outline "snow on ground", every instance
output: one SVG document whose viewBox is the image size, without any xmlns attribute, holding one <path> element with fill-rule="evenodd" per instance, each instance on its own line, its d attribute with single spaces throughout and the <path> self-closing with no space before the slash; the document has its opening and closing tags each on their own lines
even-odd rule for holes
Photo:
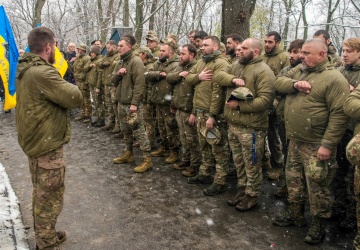
<svg viewBox="0 0 360 250">
<path fill-rule="evenodd" d="M 0 162 L 0 250 L 22 250 L 29 249 L 24 225 L 23 224 L 21 215 L 19 207 L 19 202 L 12 187 L 11 187 L 9 179 L 6 173 L 5 169 Z"/>
</svg>

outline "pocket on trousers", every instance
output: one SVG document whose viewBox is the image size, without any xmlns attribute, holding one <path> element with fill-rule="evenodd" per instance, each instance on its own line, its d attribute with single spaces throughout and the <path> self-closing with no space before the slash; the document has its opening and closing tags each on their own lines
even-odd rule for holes
<svg viewBox="0 0 360 250">
<path fill-rule="evenodd" d="M 315 182 L 321 182 L 321 181 L 325 180 L 326 177 L 328 173 L 328 161 L 322 161 L 316 160 L 318 161 L 311 161 L 309 167 L 309 169 L 308 178 Z"/>
</svg>

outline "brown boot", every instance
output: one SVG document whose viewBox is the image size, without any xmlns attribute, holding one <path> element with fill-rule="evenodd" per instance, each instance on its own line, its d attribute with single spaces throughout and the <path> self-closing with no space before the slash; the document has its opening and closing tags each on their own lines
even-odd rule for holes
<svg viewBox="0 0 360 250">
<path fill-rule="evenodd" d="M 186 177 L 190 177 L 195 176 L 198 174 L 199 170 L 199 166 L 191 166 L 189 167 L 183 171 L 182 170 L 182 175 Z"/>
<path fill-rule="evenodd" d="M 258 201 L 257 196 L 251 196 L 247 194 L 246 195 L 242 200 L 241 198 L 240 202 L 236 205 L 236 209 L 239 211 L 246 211 L 250 209 L 256 205 Z"/>
<path fill-rule="evenodd" d="M 152 152 L 151 151 L 151 156 L 158 157 L 165 156 L 169 156 L 169 150 L 166 149 L 162 147 L 161 147 L 156 150 Z"/>
<path fill-rule="evenodd" d="M 115 125 L 112 131 L 113 134 L 116 134 L 121 132 L 120 127 L 120 125 L 119 124 L 115 124 Z"/>
<path fill-rule="evenodd" d="M 190 162 L 181 161 L 180 163 L 175 163 L 171 166 L 175 169 L 180 170 L 184 170 L 190 166 Z"/>
<path fill-rule="evenodd" d="M 114 126 L 113 124 L 108 124 L 100 128 L 100 130 L 105 131 L 111 130 L 115 127 Z"/>
<path fill-rule="evenodd" d="M 227 200 L 228 205 L 232 206 L 236 206 L 246 195 L 245 191 L 246 187 L 239 187 L 237 194 Z"/>
<path fill-rule="evenodd" d="M 166 163 L 175 163 L 179 158 L 179 152 L 177 151 L 170 151 L 170 153 L 169 158 L 168 156 L 165 160 Z"/>
<path fill-rule="evenodd" d="M 114 158 L 113 161 L 114 164 L 118 164 L 127 163 L 135 162 L 133 155 L 133 152 L 131 151 L 125 151 L 125 153 L 119 157 L 118 158 Z"/>
<path fill-rule="evenodd" d="M 147 156 L 143 157 L 143 162 L 138 166 L 134 168 L 134 172 L 139 173 L 141 173 L 151 169 L 153 166 L 153 164 L 150 156 Z"/>
</svg>

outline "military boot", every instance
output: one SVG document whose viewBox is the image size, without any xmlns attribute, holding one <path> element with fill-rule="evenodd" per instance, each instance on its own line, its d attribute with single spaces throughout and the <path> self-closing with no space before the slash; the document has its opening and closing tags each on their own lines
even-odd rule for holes
<svg viewBox="0 0 360 250">
<path fill-rule="evenodd" d="M 151 156 L 158 157 L 165 156 L 169 156 L 169 150 L 168 150 L 163 147 L 161 147 L 156 150 L 152 152 L 151 151 Z"/>
<path fill-rule="evenodd" d="M 237 205 L 246 195 L 245 191 L 246 187 L 239 187 L 237 194 L 227 200 L 228 205 L 233 206 Z"/>
<path fill-rule="evenodd" d="M 105 120 L 102 118 L 100 119 L 92 126 L 97 127 L 101 127 L 105 126 Z"/>
<path fill-rule="evenodd" d="M 113 134 L 117 134 L 121 132 L 120 127 L 120 126 L 117 122 L 117 125 L 116 123 L 112 131 Z"/>
<path fill-rule="evenodd" d="M 108 124 L 104 126 L 99 129 L 103 131 L 108 131 L 113 129 L 114 127 L 114 125 L 112 124 Z"/>
<path fill-rule="evenodd" d="M 203 192 L 205 195 L 212 196 L 222 193 L 226 191 L 226 186 L 224 185 L 219 184 L 215 183 L 212 183 L 209 187 L 203 190 Z"/>
<path fill-rule="evenodd" d="M 84 118 L 83 123 L 90 123 L 91 121 L 91 117 L 85 117 L 85 120 Z"/>
<path fill-rule="evenodd" d="M 172 151 L 174 150 L 170 151 L 170 155 L 165 159 L 165 162 L 171 164 L 171 163 L 175 163 L 179 158 L 179 152 L 177 151 Z"/>
<path fill-rule="evenodd" d="M 138 166 L 134 168 L 134 172 L 139 173 L 141 173 L 151 169 L 153 166 L 153 164 L 150 156 L 147 156 L 143 157 L 143 162 Z"/>
<path fill-rule="evenodd" d="M 193 177 L 189 177 L 187 181 L 190 184 L 197 184 L 202 183 L 207 184 L 212 182 L 213 180 L 211 176 L 211 175 L 206 176 L 204 175 L 199 174 Z"/>
<path fill-rule="evenodd" d="M 173 168 L 179 170 L 183 170 L 189 167 L 190 166 L 190 162 L 188 161 L 182 161 L 179 163 L 174 163 L 172 166 Z"/>
<path fill-rule="evenodd" d="M 325 231 L 322 224 L 321 223 L 321 218 L 320 218 L 317 216 L 313 216 L 310 228 L 304 240 L 307 243 L 313 245 L 318 244 L 323 239 L 325 235 Z"/>
<path fill-rule="evenodd" d="M 131 151 L 125 151 L 125 153 L 119 157 L 118 158 L 114 158 L 113 161 L 114 165 L 115 164 L 130 163 L 135 161 L 133 156 L 133 152 Z"/>
<path fill-rule="evenodd" d="M 246 194 L 244 198 L 242 198 L 238 204 L 236 206 L 236 210 L 241 211 L 246 211 L 252 208 L 256 205 L 258 201 L 258 197 L 256 196 L 252 196 L 248 194 Z"/>
<path fill-rule="evenodd" d="M 199 173 L 199 166 L 191 166 L 187 168 L 183 171 L 182 170 L 182 175 L 186 177 L 190 177 L 195 176 Z"/>
<path fill-rule="evenodd" d="M 290 203 L 288 209 L 284 213 L 277 216 L 273 219 L 273 224 L 282 227 L 284 227 L 293 225 L 298 226 L 304 226 L 306 225 L 306 221 L 304 216 L 305 204 L 297 203 Z"/>
</svg>

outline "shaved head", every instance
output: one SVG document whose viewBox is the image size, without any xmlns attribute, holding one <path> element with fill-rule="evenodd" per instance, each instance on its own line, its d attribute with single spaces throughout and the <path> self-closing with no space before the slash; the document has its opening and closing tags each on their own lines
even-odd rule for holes
<svg viewBox="0 0 360 250">
<path fill-rule="evenodd" d="M 321 39 L 317 38 L 313 38 L 315 39 L 311 39 L 305 42 L 304 45 L 311 45 L 313 49 L 317 50 L 318 51 L 324 51 L 326 53 L 328 50 L 326 43 Z"/>
</svg>

